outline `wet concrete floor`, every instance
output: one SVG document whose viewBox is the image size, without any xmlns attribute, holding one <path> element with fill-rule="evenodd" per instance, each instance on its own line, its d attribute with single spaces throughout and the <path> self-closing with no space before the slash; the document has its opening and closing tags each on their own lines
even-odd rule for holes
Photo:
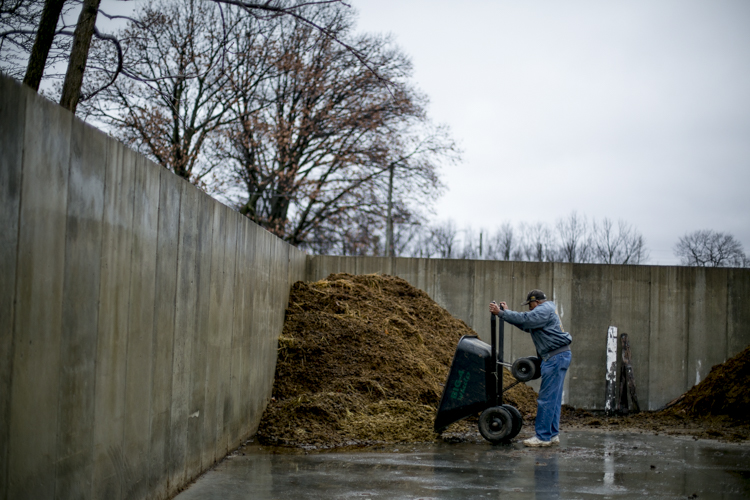
<svg viewBox="0 0 750 500">
<path fill-rule="evenodd" d="M 279 453 L 270 448 L 253 445 L 243 448 L 245 455 L 235 454 L 204 475 L 178 496 L 177 500 L 208 499 L 425 499 L 491 499 L 504 498 L 533 499 L 622 498 L 629 497 L 723 499 L 750 498 L 750 444 L 732 444 L 662 435 L 584 431 L 564 432 L 559 448 L 526 448 L 519 442 L 496 447 L 484 442 L 472 443 L 417 445 L 390 445 L 382 448 L 343 452 Z"/>
</svg>

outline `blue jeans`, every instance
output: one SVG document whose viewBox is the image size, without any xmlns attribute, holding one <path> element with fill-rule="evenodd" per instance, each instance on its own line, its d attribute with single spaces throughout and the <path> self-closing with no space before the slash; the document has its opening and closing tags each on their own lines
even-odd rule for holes
<svg viewBox="0 0 750 500">
<path fill-rule="evenodd" d="M 556 354 L 541 364 L 541 385 L 537 401 L 538 405 L 535 425 L 536 437 L 543 441 L 550 441 L 553 436 L 559 435 L 559 424 L 564 380 L 572 358 L 570 350 Z"/>
</svg>

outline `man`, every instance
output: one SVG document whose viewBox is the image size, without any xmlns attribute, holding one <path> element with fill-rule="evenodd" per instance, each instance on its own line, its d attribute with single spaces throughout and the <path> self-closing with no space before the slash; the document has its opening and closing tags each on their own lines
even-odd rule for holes
<svg viewBox="0 0 750 500">
<path fill-rule="evenodd" d="M 564 380 L 572 358 L 570 347 L 572 336 L 563 330 L 553 302 L 547 300 L 546 296 L 540 289 L 530 291 L 523 305 L 529 305 L 529 312 L 516 312 L 508 310 L 505 301 L 497 304 L 493 301 L 490 305 L 490 312 L 510 324 L 530 333 L 538 354 L 542 358 L 541 369 L 541 385 L 537 401 L 538 405 L 535 426 L 536 435 L 522 442 L 527 446 L 549 446 L 559 443 L 559 424 Z"/>
</svg>

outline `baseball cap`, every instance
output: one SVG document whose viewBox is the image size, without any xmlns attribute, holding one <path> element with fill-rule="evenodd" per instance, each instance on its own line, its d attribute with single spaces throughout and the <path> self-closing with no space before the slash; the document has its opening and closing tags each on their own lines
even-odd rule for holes
<svg viewBox="0 0 750 500">
<path fill-rule="evenodd" d="M 542 291 L 538 289 L 534 289 L 528 293 L 526 302 L 525 302 L 521 305 L 527 305 L 532 301 L 546 300 L 546 296 L 543 291 Z"/>
</svg>

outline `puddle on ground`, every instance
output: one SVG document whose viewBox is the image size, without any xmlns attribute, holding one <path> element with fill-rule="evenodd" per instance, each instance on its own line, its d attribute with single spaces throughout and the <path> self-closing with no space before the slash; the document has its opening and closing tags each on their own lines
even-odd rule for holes
<svg viewBox="0 0 750 500">
<path fill-rule="evenodd" d="M 493 446 L 487 443 L 392 445 L 357 450 L 314 452 L 280 450 L 256 445 L 247 446 L 223 462 L 178 496 L 176 500 L 207 499 L 297 499 L 372 498 L 395 499 L 540 498 L 623 498 L 635 495 L 663 498 L 745 498 L 750 496 L 750 445 L 656 435 L 573 431 L 562 435 L 561 446 L 552 448 L 525 448 L 519 441 L 509 445 Z"/>
</svg>

